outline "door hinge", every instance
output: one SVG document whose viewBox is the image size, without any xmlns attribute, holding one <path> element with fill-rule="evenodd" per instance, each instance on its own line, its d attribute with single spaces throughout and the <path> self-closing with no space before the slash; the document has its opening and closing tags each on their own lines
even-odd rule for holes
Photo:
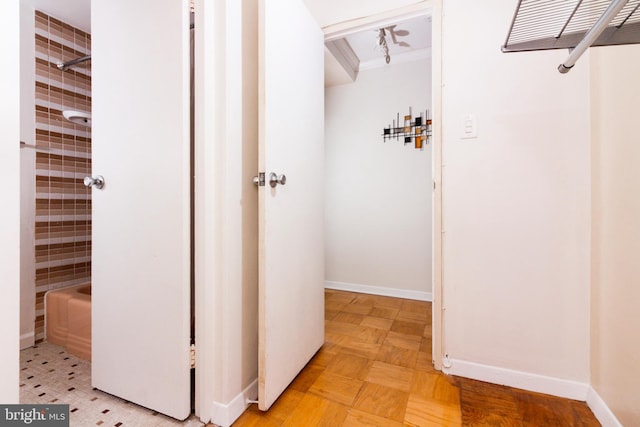
<svg viewBox="0 0 640 427">
<path fill-rule="evenodd" d="M 191 344 L 190 347 L 190 368 L 195 368 L 196 362 L 196 349 L 195 344 Z"/>
<path fill-rule="evenodd" d="M 252 181 L 254 185 L 259 187 L 261 186 L 265 186 L 265 172 L 261 172 L 257 175 L 259 176 L 254 176 Z"/>
</svg>

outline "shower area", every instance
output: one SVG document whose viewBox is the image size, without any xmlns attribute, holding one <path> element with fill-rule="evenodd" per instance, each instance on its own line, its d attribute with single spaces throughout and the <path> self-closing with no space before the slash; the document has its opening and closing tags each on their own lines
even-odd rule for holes
<svg viewBox="0 0 640 427">
<path fill-rule="evenodd" d="M 45 300 L 47 293 L 83 286 L 86 297 L 90 299 L 91 263 L 91 190 L 84 185 L 83 178 L 91 174 L 91 34 L 39 11 L 31 12 L 23 10 L 23 34 L 22 65 L 25 70 L 22 91 L 22 136 L 21 146 L 22 168 L 21 281 L 21 349 L 47 340 L 47 316 Z M 82 329 L 90 333 L 90 324 Z M 66 329 L 67 321 L 62 326 Z"/>
<path fill-rule="evenodd" d="M 34 66 L 33 80 L 25 84 L 33 86 L 34 92 L 22 99 L 31 99 L 32 116 L 23 117 L 23 129 L 27 128 L 24 139 L 30 142 L 21 141 L 22 155 L 22 212 L 28 213 L 22 217 L 22 280 L 21 311 L 26 314 L 21 318 L 21 349 L 52 338 L 47 332 L 47 326 L 53 326 L 53 343 L 62 345 L 68 328 L 67 301 L 78 298 L 85 300 L 91 296 L 91 186 L 101 187 L 100 177 L 91 179 L 91 34 L 37 10 L 33 16 Z M 50 304 L 45 303 L 48 292 L 60 292 L 56 295 L 49 295 Z M 193 58 L 193 31 L 191 31 L 191 55 Z M 47 320 L 55 320 L 56 324 L 47 324 Z M 190 128 L 193 135 L 193 114 Z M 190 29 L 194 26 L 192 13 Z M 90 331 L 90 324 L 82 328 Z M 193 110 L 193 96 L 190 104 Z M 88 318 L 84 315 L 74 317 Z M 191 89 L 193 94 L 193 77 Z"/>
</svg>

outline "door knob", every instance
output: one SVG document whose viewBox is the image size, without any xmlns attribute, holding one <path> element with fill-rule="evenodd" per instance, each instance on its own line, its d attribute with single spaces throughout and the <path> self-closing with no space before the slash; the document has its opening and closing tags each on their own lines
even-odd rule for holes
<svg viewBox="0 0 640 427">
<path fill-rule="evenodd" d="M 104 185 L 104 180 L 103 176 L 99 175 L 95 176 L 97 177 L 90 177 L 88 176 L 84 178 L 84 184 L 86 187 L 90 187 L 94 186 L 98 189 L 102 189 Z"/>
<path fill-rule="evenodd" d="M 278 184 L 283 185 L 287 184 L 286 183 L 286 177 L 284 174 L 278 175 L 272 172 L 270 175 L 269 179 L 269 183 L 272 188 L 275 188 Z"/>
</svg>

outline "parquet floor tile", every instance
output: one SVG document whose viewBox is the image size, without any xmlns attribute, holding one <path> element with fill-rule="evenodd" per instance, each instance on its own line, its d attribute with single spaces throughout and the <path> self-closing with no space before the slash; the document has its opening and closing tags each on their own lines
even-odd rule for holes
<svg viewBox="0 0 640 427">
<path fill-rule="evenodd" d="M 431 353 L 432 343 L 431 304 L 427 302 L 328 290 L 325 294 L 325 344 L 268 412 L 260 412 L 254 404 L 234 423 L 234 427 L 262 426 L 267 427 L 436 427 L 441 426 L 594 427 L 600 425 L 585 403 L 442 374 L 433 367 Z"/>
</svg>

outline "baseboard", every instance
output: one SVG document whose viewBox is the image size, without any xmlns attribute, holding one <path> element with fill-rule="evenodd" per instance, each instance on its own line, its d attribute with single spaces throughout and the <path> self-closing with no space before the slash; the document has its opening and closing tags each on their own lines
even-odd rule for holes
<svg viewBox="0 0 640 427">
<path fill-rule="evenodd" d="M 325 281 L 325 288 L 329 289 L 353 292 L 385 296 L 431 302 L 432 300 L 432 293 L 428 292 L 390 288 L 350 283 L 331 281 Z"/>
<path fill-rule="evenodd" d="M 617 418 L 610 409 L 604 400 L 598 394 L 593 387 L 589 387 L 586 402 L 596 417 L 603 427 L 622 427 L 622 423 Z"/>
<path fill-rule="evenodd" d="M 586 401 L 589 388 L 589 384 L 570 380 L 566 380 L 547 376 L 492 366 L 456 359 L 449 359 L 450 367 L 442 369 L 447 374 L 454 375 L 531 391 L 582 401 Z"/>
<path fill-rule="evenodd" d="M 35 335 L 33 331 L 30 332 L 25 334 L 20 335 L 20 350 L 31 347 L 35 344 Z"/>
<path fill-rule="evenodd" d="M 220 427 L 228 427 L 239 418 L 249 405 L 248 401 L 257 399 L 258 391 L 258 380 L 256 379 L 238 395 L 227 404 L 223 404 L 215 401 L 212 406 L 212 415 L 211 422 Z"/>
</svg>

